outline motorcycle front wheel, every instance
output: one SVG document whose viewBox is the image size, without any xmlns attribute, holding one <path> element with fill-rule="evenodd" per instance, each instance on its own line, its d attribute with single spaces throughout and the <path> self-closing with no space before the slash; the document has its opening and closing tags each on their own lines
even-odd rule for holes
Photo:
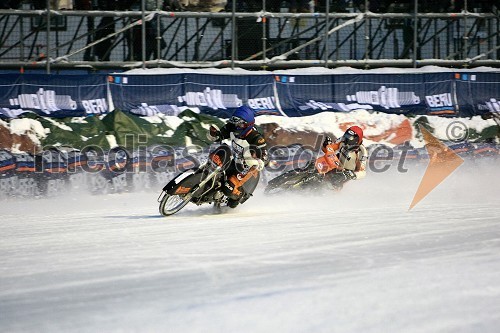
<svg viewBox="0 0 500 333">
<path fill-rule="evenodd" d="M 159 211 L 163 216 L 167 216 L 175 214 L 179 211 L 190 202 L 191 198 L 191 194 L 184 194 L 180 195 L 176 194 L 169 194 L 165 191 L 160 201 Z"/>
<path fill-rule="evenodd" d="M 309 175 L 305 173 L 300 171 L 295 170 L 291 170 L 273 179 L 269 182 L 263 192 L 268 195 L 272 195 L 287 191 L 299 189 L 303 184 L 304 179 Z"/>
</svg>

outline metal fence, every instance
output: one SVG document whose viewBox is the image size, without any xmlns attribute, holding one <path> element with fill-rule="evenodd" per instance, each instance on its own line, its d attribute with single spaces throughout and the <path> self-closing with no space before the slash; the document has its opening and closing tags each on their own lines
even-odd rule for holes
<svg viewBox="0 0 500 333">
<path fill-rule="evenodd" d="M 0 68 L 41 68 L 50 73 L 51 69 L 90 69 L 173 67 L 207 68 L 236 67 L 251 69 L 270 69 L 308 67 L 332 67 L 345 66 L 368 68 L 385 66 L 416 67 L 431 65 L 462 67 L 491 66 L 500 68 L 500 16 L 495 13 L 476 13 L 465 11 L 458 13 L 420 13 L 417 9 L 409 13 L 375 13 L 368 11 L 360 12 L 332 13 L 327 7 L 323 12 L 291 13 L 284 10 L 274 13 L 265 11 L 255 12 L 240 12 L 233 6 L 234 12 L 213 12 L 123 11 L 33 10 L 29 9 L 0 10 Z"/>
</svg>

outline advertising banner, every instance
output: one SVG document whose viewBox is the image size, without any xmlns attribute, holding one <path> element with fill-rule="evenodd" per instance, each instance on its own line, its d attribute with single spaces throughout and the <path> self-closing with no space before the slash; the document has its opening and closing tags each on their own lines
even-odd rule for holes
<svg viewBox="0 0 500 333">
<path fill-rule="evenodd" d="M 32 111 L 42 116 L 59 117 L 85 116 L 95 114 L 102 114 L 110 111 L 107 99 L 107 92 L 105 76 L 101 75 L 58 75 L 36 74 L 6 74 L 0 76 L 0 115 L 10 118 L 15 117 L 27 111 Z"/>
<path fill-rule="evenodd" d="M 198 108 L 202 113 L 224 118 L 229 117 L 237 107 L 246 104 L 253 108 L 257 115 L 264 114 L 279 114 L 276 105 L 276 100 L 273 87 L 273 81 L 271 75 L 215 75 L 187 73 L 185 74 L 153 75 L 132 75 L 118 74 L 109 77 L 110 89 L 115 107 L 139 115 L 153 115 L 159 113 L 167 115 L 177 115 L 187 108 Z"/>
<path fill-rule="evenodd" d="M 83 116 L 108 113 L 111 108 L 146 116 L 160 114 L 176 116 L 186 109 L 195 109 L 201 113 L 224 118 L 229 117 L 238 106 L 245 104 L 251 107 L 257 115 L 307 116 L 326 111 L 339 112 L 349 112 L 361 109 L 378 112 L 413 115 L 429 115 L 469 117 L 490 112 L 500 112 L 500 86 L 499 73 L 490 72 L 395 73 L 339 74 L 223 74 L 197 73 L 149 74 L 78 75 L 10 74 L 0 75 L 0 117 L 11 118 L 27 111 L 33 111 L 42 116 L 60 117 Z"/>
<path fill-rule="evenodd" d="M 256 115 L 267 114 L 279 114 L 276 104 L 276 98 L 274 93 L 272 76 L 268 75 L 217 75 L 195 74 L 186 74 L 185 96 L 182 96 L 182 102 L 187 106 L 200 108 L 200 112 L 223 118 L 230 117 L 236 108 L 244 104 L 248 105 L 255 111 Z"/>
<path fill-rule="evenodd" d="M 453 74 L 443 73 L 445 74 L 410 74 L 402 75 L 398 74 L 326 75 L 305 76 L 301 75 L 292 76 L 284 75 L 277 77 L 277 82 L 279 100 L 284 112 L 289 116 L 305 116 L 326 111 L 333 111 L 348 112 L 359 109 L 389 113 L 408 114 L 456 115 L 455 104 L 452 100 L 453 92 Z"/>
<path fill-rule="evenodd" d="M 126 75 L 118 74 L 108 76 L 109 87 L 113 102 L 115 108 L 125 111 L 144 116 L 151 116 L 160 113 L 170 116 L 177 116 L 181 111 L 178 107 L 182 104 L 178 101 L 178 97 L 184 95 L 184 74 L 155 75 Z"/>
<path fill-rule="evenodd" d="M 423 100 L 425 107 L 420 114 L 436 115 L 441 116 L 461 116 L 459 112 L 460 111 L 457 103 L 455 86 L 454 73 L 428 73 L 423 75 L 424 79 L 422 83 L 425 92 Z"/>
<path fill-rule="evenodd" d="M 369 109 L 366 105 L 372 106 L 372 110 L 387 113 L 412 114 L 426 114 L 425 99 L 424 100 L 425 93 L 424 75 L 420 74 L 405 75 L 391 74 L 370 74 L 350 76 L 350 84 L 342 85 L 347 103 L 356 103 L 362 108 Z"/>
<path fill-rule="evenodd" d="M 291 117 L 296 116 L 306 116 L 327 111 L 340 111 L 334 102 L 334 91 L 335 87 L 333 83 L 333 75 L 275 75 L 275 79 L 279 101 L 282 110 L 286 115 Z"/>
<path fill-rule="evenodd" d="M 500 88 L 499 75 L 496 73 L 486 73 L 482 72 L 469 74 L 459 73 L 455 73 L 457 97 L 457 101 L 460 108 L 460 115 L 465 116 L 472 116 L 477 114 L 492 113 L 500 114 Z"/>
</svg>

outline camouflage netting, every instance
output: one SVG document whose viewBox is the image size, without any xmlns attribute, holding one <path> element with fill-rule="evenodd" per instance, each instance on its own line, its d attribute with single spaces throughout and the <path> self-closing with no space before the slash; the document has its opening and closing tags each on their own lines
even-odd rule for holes
<svg viewBox="0 0 500 333">
<path fill-rule="evenodd" d="M 81 149 L 86 146 L 98 146 L 106 150 L 117 145 L 133 150 L 139 145 L 144 146 L 160 145 L 179 146 L 194 144 L 204 147 L 210 144 L 206 137 L 210 124 L 215 124 L 220 127 L 224 124 L 220 119 L 212 116 L 198 114 L 190 110 L 183 111 L 178 117 L 183 120 L 175 130 L 168 126 L 162 118 L 158 117 L 157 122 L 151 122 L 141 117 L 118 110 L 114 111 L 101 118 L 94 116 L 82 118 L 61 118 L 57 119 L 41 117 L 34 113 L 26 113 L 19 117 L 33 119 L 39 122 L 45 130 L 46 135 L 37 134 L 41 147 L 54 146 L 69 146 L 77 149 Z"/>
<path fill-rule="evenodd" d="M 180 145 L 184 145 L 190 142 L 186 142 L 186 138 L 191 141 L 192 144 L 204 147 L 210 144 L 207 138 L 208 129 L 211 124 L 217 125 L 220 129 L 224 124 L 220 119 L 209 115 L 198 114 L 190 110 L 186 110 L 179 115 L 180 118 L 184 120 L 177 128 L 171 139 L 174 142 L 170 145 L 174 145 L 177 143 L 183 143 Z"/>
<path fill-rule="evenodd" d="M 137 144 L 148 145 L 163 143 L 158 139 L 158 135 L 163 134 L 170 130 L 172 130 L 164 123 L 151 123 L 144 119 L 118 110 L 115 110 L 107 115 L 101 120 L 106 130 L 107 135 L 114 135 L 117 144 L 128 149 L 133 149 Z"/>
<path fill-rule="evenodd" d="M 95 116 L 72 118 L 45 118 L 33 113 L 24 113 L 19 118 L 26 118 L 33 119 L 39 128 L 35 132 L 32 128 L 23 135 L 11 134 L 9 139 L 8 122 L 13 120 L 8 120 L 2 124 L 2 140 L 0 148 L 21 150 L 25 147 L 36 146 L 38 150 L 51 146 L 69 146 L 80 150 L 87 146 L 98 146 L 105 150 L 118 146 L 133 150 L 138 147 L 159 145 L 178 146 L 184 146 L 197 145 L 205 148 L 209 143 L 206 136 L 210 125 L 214 124 L 220 127 L 225 123 L 220 119 L 209 115 L 199 114 L 190 110 L 186 110 L 180 113 L 177 120 L 160 115 L 156 117 L 145 118 L 129 113 L 116 110 L 104 116 Z M 261 129 L 270 144 L 288 145 L 298 143 L 314 145 L 316 136 L 306 143 L 299 140 L 309 136 L 323 133 L 302 133 L 298 134 L 292 130 L 288 134 L 286 130 L 276 132 L 277 123 L 274 127 L 263 123 Z M 467 140 L 471 142 L 497 142 L 500 134 L 499 126 L 490 123 L 486 127 L 469 128 Z M 442 128 L 434 128 L 438 123 L 431 123 L 426 116 L 420 116 L 414 119 L 409 118 L 413 132 L 409 137 L 421 138 L 420 125 L 442 140 L 447 141 Z M 449 120 L 443 119 L 442 126 L 446 127 Z M 384 138 L 375 141 L 385 144 Z"/>
<path fill-rule="evenodd" d="M 500 126 L 492 124 L 483 128 L 476 128 L 467 126 L 464 119 L 459 119 L 452 125 L 460 127 L 467 130 L 465 139 L 470 142 L 495 142 L 500 136 Z M 447 141 L 451 139 L 446 137 L 446 135 L 441 137 L 442 136 L 437 135 L 437 128 L 433 127 L 426 116 L 420 116 L 413 121 L 413 126 L 415 130 L 415 138 L 422 138 L 420 127 L 421 125 L 423 127 L 442 141 Z M 454 129 L 452 127 L 449 129 L 443 129 L 446 131 L 451 131 Z M 452 132 L 447 134 L 453 134 Z"/>
</svg>

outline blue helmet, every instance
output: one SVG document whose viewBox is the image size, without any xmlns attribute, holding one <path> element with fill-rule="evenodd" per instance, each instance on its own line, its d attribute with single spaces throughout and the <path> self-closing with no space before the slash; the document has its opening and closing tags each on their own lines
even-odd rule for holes
<svg viewBox="0 0 500 333">
<path fill-rule="evenodd" d="M 233 131 L 238 137 L 242 138 L 251 131 L 255 122 L 254 111 L 249 107 L 245 105 L 241 105 L 243 106 L 238 107 L 231 117 L 228 122 L 234 126 L 234 130 Z"/>
</svg>

